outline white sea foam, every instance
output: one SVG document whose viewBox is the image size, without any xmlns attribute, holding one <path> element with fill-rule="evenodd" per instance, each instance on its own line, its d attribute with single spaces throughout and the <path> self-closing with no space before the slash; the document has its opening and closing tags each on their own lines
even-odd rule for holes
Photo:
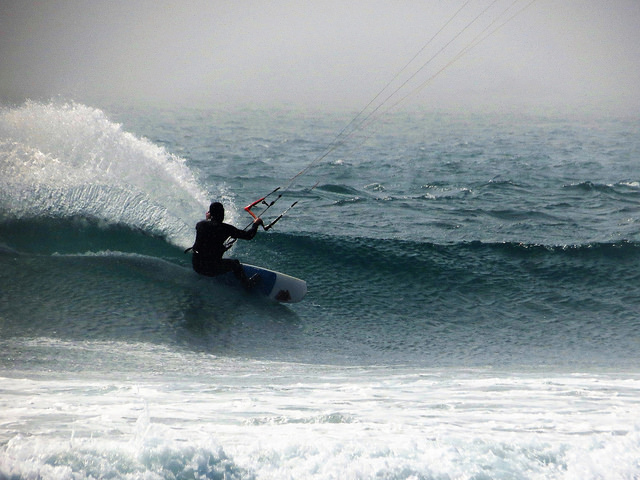
<svg viewBox="0 0 640 480">
<path fill-rule="evenodd" d="M 634 374 L 503 373 L 486 370 L 439 370 L 373 367 L 335 367 L 217 358 L 204 354 L 170 351 L 165 347 L 114 342 L 87 342 L 81 346 L 92 354 L 101 349 L 135 358 L 141 369 L 124 380 L 91 373 L 91 367 L 73 377 L 60 374 L 36 378 L 3 375 L 0 416 L 2 442 L 0 476 L 55 478 L 81 478 L 113 476 L 120 478 L 170 478 L 200 472 L 201 478 L 541 478 L 635 478 L 640 471 L 640 424 L 640 377 Z M 52 341 L 56 348 L 80 348 L 77 343 Z M 41 339 L 34 346 L 46 346 L 49 340 Z"/>
</svg>

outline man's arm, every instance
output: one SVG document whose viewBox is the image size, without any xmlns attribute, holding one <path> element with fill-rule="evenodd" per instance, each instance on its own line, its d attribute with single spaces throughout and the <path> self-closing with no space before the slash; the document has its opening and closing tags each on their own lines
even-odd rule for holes
<svg viewBox="0 0 640 480">
<path fill-rule="evenodd" d="M 235 228 L 237 227 L 232 227 L 235 231 L 229 236 L 235 238 L 246 240 L 250 240 L 254 238 L 257 232 L 259 226 L 263 225 L 263 219 L 257 218 L 253 223 L 250 229 L 246 230 L 242 230 Z"/>
</svg>

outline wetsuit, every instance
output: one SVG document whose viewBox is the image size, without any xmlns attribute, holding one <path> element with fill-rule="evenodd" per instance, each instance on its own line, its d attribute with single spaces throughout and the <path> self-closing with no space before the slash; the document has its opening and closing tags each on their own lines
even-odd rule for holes
<svg viewBox="0 0 640 480">
<path fill-rule="evenodd" d="M 249 230 L 241 230 L 229 224 L 213 221 L 215 220 L 204 220 L 197 223 L 196 228 L 196 238 L 193 250 L 192 260 L 193 268 L 197 273 L 208 276 L 217 276 L 228 272 L 233 271 L 236 277 L 245 285 L 248 280 L 239 261 L 235 259 L 223 259 L 222 256 L 226 250 L 224 244 L 228 238 L 234 238 L 247 240 L 251 240 L 256 234 L 259 225 L 255 222 Z"/>
</svg>

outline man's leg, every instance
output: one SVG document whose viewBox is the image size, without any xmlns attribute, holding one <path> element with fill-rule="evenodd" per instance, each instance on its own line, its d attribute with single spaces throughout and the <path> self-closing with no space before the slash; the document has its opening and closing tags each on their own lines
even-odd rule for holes
<svg viewBox="0 0 640 480">
<path fill-rule="evenodd" d="M 236 277 L 247 290 L 253 287 L 255 283 L 253 280 L 248 278 L 239 260 L 235 259 L 223 259 L 224 266 L 225 272 L 232 271 Z"/>
</svg>

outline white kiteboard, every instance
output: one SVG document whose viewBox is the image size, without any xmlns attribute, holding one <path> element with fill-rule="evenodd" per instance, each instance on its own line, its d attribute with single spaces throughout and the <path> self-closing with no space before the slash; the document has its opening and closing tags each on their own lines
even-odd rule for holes
<svg viewBox="0 0 640 480">
<path fill-rule="evenodd" d="M 282 303 L 294 303 L 299 302 L 303 299 L 307 292 L 307 286 L 305 281 L 282 273 L 251 265 L 241 264 L 248 278 L 252 278 L 255 274 L 259 275 L 254 286 L 250 291 L 263 295 Z M 233 284 L 240 284 L 231 272 L 216 278 L 219 278 L 226 283 Z"/>
</svg>

